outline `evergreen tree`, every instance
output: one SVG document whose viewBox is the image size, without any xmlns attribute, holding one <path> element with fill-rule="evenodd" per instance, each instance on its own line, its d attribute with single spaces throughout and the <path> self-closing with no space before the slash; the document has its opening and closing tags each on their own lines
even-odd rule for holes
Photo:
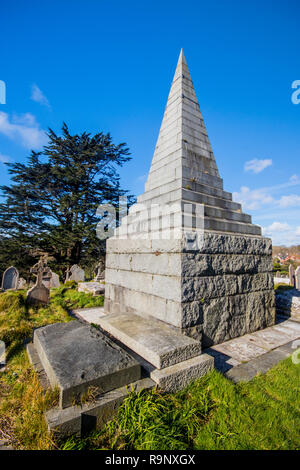
<svg viewBox="0 0 300 470">
<path fill-rule="evenodd" d="M 105 241 L 100 241 L 95 234 L 98 221 L 97 210 L 100 204 L 111 204 L 118 210 L 119 198 L 126 195 L 127 191 L 121 189 L 119 175 L 116 169 L 130 160 L 129 151 L 125 144 L 114 145 L 110 134 L 99 133 L 92 136 L 87 133 L 71 135 L 65 122 L 62 128 L 62 136 L 58 136 L 53 130 L 48 129 L 49 142 L 40 153 L 32 151 L 27 163 L 7 163 L 12 182 L 11 186 L 1 186 L 3 201 L 0 205 L 0 269 L 5 269 L 9 263 L 8 258 L 24 270 L 26 265 L 32 262 L 32 251 L 38 249 L 48 253 L 56 260 L 57 269 L 62 269 L 74 263 L 91 267 L 105 250 Z M 127 196 L 129 205 L 134 202 L 133 196 Z"/>
</svg>

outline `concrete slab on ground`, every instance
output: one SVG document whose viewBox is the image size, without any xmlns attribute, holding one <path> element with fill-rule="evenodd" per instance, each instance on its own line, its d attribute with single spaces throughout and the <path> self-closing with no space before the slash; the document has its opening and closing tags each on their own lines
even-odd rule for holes
<svg viewBox="0 0 300 470">
<path fill-rule="evenodd" d="M 289 340 L 289 336 L 287 336 L 286 332 L 281 330 L 274 329 L 274 327 L 270 327 L 263 330 L 258 331 L 253 334 L 247 335 L 245 336 L 245 340 L 248 341 L 257 346 L 268 351 L 275 348 L 287 343 Z"/>
<path fill-rule="evenodd" d="M 104 311 L 104 307 L 96 307 L 94 308 L 76 309 L 72 311 L 73 314 L 80 319 L 81 319 L 89 323 L 93 323 L 94 324 L 99 325 L 99 319 L 105 315 Z"/>
<path fill-rule="evenodd" d="M 75 398 L 77 399 L 92 386 L 97 387 L 99 393 L 103 393 L 139 380 L 141 376 L 141 369 L 140 364 L 121 348 L 95 328 L 75 320 L 68 323 L 57 323 L 37 329 L 34 333 L 34 345 L 50 382 L 52 387 L 56 385 L 60 388 L 60 407 L 65 408 L 71 405 Z"/>
<path fill-rule="evenodd" d="M 226 377 L 231 380 L 235 383 L 239 383 L 244 381 L 248 381 L 254 378 L 257 374 L 261 373 L 265 373 L 274 366 L 278 363 L 286 358 L 292 354 L 292 342 L 288 345 L 282 346 L 266 353 L 260 356 L 255 358 L 244 364 L 240 364 L 234 367 L 230 370 L 225 373 Z"/>
<path fill-rule="evenodd" d="M 105 291 L 105 285 L 102 283 L 93 281 L 91 282 L 80 282 L 78 285 L 78 292 L 81 292 L 90 293 L 94 296 L 100 295 L 104 295 Z"/>
<path fill-rule="evenodd" d="M 246 334 L 245 336 L 241 337 L 213 346 L 212 349 L 222 353 L 234 359 L 239 362 L 244 362 L 248 361 L 253 358 L 261 355 L 265 353 L 265 349 L 258 346 L 245 339 Z"/>
<path fill-rule="evenodd" d="M 201 343 L 178 332 L 173 328 L 162 322 L 153 318 L 146 319 L 136 314 L 109 314 L 99 319 L 99 325 L 103 329 L 159 369 L 165 368 L 201 354 Z"/>
<path fill-rule="evenodd" d="M 288 343 L 293 340 L 300 338 L 300 323 L 293 320 L 282 320 L 281 318 L 279 323 L 271 327 L 251 333 L 211 347 L 203 351 L 215 357 L 215 367 L 223 372 L 225 372 L 233 367 L 235 367 L 242 363 L 247 362 L 260 357 L 267 352 L 278 348 Z"/>
</svg>

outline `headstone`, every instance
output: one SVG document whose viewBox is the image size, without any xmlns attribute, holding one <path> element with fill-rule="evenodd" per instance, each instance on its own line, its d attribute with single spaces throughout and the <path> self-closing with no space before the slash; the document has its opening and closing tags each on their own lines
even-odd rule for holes
<svg viewBox="0 0 300 470">
<path fill-rule="evenodd" d="M 17 289 L 20 290 L 22 290 L 26 288 L 27 283 L 25 279 L 23 278 L 19 278 L 18 283 Z"/>
<path fill-rule="evenodd" d="M 100 260 L 97 265 L 95 271 L 95 276 L 94 280 L 95 282 L 99 282 L 105 279 L 105 270 L 104 268 L 105 266 L 102 260 Z"/>
<path fill-rule="evenodd" d="M 7 290 L 13 290 L 17 289 L 19 277 L 19 273 L 17 269 L 14 267 L 10 267 L 4 272 L 2 280 L 2 290 L 6 291 Z"/>
<path fill-rule="evenodd" d="M 295 287 L 295 272 L 294 268 L 292 264 L 290 264 L 289 267 L 289 281 L 291 286 Z"/>
<path fill-rule="evenodd" d="M 281 272 L 279 271 L 276 272 L 276 277 L 279 278 L 281 277 Z"/>
<path fill-rule="evenodd" d="M 81 282 L 85 280 L 85 275 L 84 270 L 77 265 L 73 265 L 70 270 L 71 273 L 68 280 L 77 282 Z"/>
<path fill-rule="evenodd" d="M 50 287 L 51 288 L 59 288 L 60 286 L 60 282 L 59 275 L 53 272 L 51 272 Z"/>
<path fill-rule="evenodd" d="M 134 317 L 155 318 L 181 330 L 185 334 L 197 339 L 206 347 L 273 325 L 275 321 L 275 302 L 273 284 L 272 244 L 271 239 L 263 237 L 261 227 L 252 223 L 251 216 L 243 212 L 241 204 L 232 200 L 232 194 L 223 189 L 223 184 L 209 139 L 183 52 L 181 50 L 144 192 L 138 199 L 138 203 L 130 207 L 129 213 L 106 242 L 105 295 L 105 312 L 118 315 L 129 311 Z"/>
<path fill-rule="evenodd" d="M 32 288 L 28 290 L 27 295 L 27 301 L 32 305 L 49 304 L 50 292 L 49 288 L 45 286 L 43 281 L 49 273 L 50 269 L 47 265 L 46 259 L 41 258 L 39 262 L 35 265 L 30 270 L 37 278 L 36 284 Z"/>
<path fill-rule="evenodd" d="M 300 290 L 300 266 L 298 266 L 295 272 L 295 273 L 296 289 L 299 290 Z"/>
</svg>

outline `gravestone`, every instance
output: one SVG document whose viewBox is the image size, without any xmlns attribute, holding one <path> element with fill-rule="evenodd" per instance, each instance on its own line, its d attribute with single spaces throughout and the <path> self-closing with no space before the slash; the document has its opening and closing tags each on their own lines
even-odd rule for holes
<svg viewBox="0 0 300 470">
<path fill-rule="evenodd" d="M 59 288 L 60 286 L 60 282 L 59 275 L 51 271 L 50 288 Z"/>
<path fill-rule="evenodd" d="M 85 280 L 85 275 L 84 270 L 77 265 L 73 265 L 70 270 L 70 275 L 68 279 L 68 280 L 77 282 L 81 282 Z"/>
<path fill-rule="evenodd" d="M 94 282 L 99 282 L 105 279 L 105 272 L 104 268 L 105 266 L 102 260 L 100 260 L 96 267 L 95 274 Z"/>
<path fill-rule="evenodd" d="M 18 290 L 22 290 L 26 288 L 27 283 L 25 279 L 23 278 L 19 278 L 17 288 Z"/>
<path fill-rule="evenodd" d="M 35 305 L 48 304 L 50 296 L 50 292 L 49 288 L 44 285 L 44 280 L 49 274 L 50 269 L 47 265 L 46 259 L 41 258 L 39 262 L 31 268 L 31 272 L 37 277 L 36 284 L 32 288 L 28 290 L 27 295 L 27 301 L 31 304 Z"/>
<path fill-rule="evenodd" d="M 276 272 L 276 277 L 279 278 L 281 277 L 281 272 L 279 271 Z"/>
<path fill-rule="evenodd" d="M 294 268 L 292 264 L 290 264 L 289 267 L 289 277 L 290 285 L 294 287 L 295 287 L 295 272 Z"/>
<path fill-rule="evenodd" d="M 251 216 L 243 212 L 241 204 L 232 200 L 232 194 L 223 189 L 223 185 L 206 129 L 183 52 L 181 51 L 170 92 L 144 193 L 132 207 L 106 243 L 105 294 L 105 310 L 107 314 L 116 315 L 129 314 L 134 322 L 141 317 L 159 320 L 202 342 L 207 347 L 273 325 L 275 321 L 275 302 L 273 284 L 272 241 L 262 235 L 261 227 L 253 224 Z M 106 328 L 123 338 L 125 333 L 118 331 L 117 322 L 106 317 Z"/>
<path fill-rule="evenodd" d="M 296 289 L 299 290 L 300 290 L 300 266 L 298 266 L 295 272 L 295 273 Z"/>
<path fill-rule="evenodd" d="M 2 280 L 2 290 L 6 291 L 7 290 L 13 290 L 17 289 L 19 277 L 19 273 L 17 269 L 14 267 L 10 267 L 4 272 Z"/>
</svg>

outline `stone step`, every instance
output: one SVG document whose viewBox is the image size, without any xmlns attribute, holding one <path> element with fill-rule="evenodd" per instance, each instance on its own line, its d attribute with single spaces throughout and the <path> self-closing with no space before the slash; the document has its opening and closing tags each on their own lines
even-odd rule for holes
<svg viewBox="0 0 300 470">
<path fill-rule="evenodd" d="M 114 232 L 116 236 L 120 235 L 145 234 L 153 235 L 154 232 L 159 232 L 162 230 L 182 228 L 185 227 L 186 230 L 193 229 L 201 229 L 209 231 L 216 231 L 224 233 L 245 234 L 261 236 L 261 227 L 253 224 L 205 216 L 204 218 L 191 216 L 178 213 L 174 215 L 174 219 L 172 222 L 172 217 L 163 216 L 151 219 L 151 226 L 149 223 L 149 219 L 139 220 L 139 218 L 134 218 L 138 222 L 133 222 L 134 216 L 126 216 L 125 221 Z"/>
<path fill-rule="evenodd" d="M 175 329 L 160 321 L 153 318 L 144 318 L 134 314 L 125 313 L 123 314 L 110 314 L 99 319 L 100 326 L 119 341 L 159 369 L 162 369 L 186 360 L 201 354 L 201 346 L 200 342 L 181 334 Z"/>
<path fill-rule="evenodd" d="M 138 204 L 142 204 L 147 201 L 151 200 L 155 197 L 169 193 L 169 192 L 177 189 L 189 187 L 192 192 L 201 193 L 227 200 L 232 202 L 232 194 L 222 189 L 210 186 L 206 184 L 202 184 L 190 179 L 184 178 L 183 180 L 179 179 L 172 182 L 167 185 L 162 186 L 152 190 L 148 191 L 137 197 Z M 129 209 L 129 213 L 133 213 L 135 205 Z"/>
<path fill-rule="evenodd" d="M 160 194 L 148 200 L 138 201 L 147 207 L 151 207 L 151 205 L 155 205 L 174 204 L 177 202 L 185 201 L 190 203 L 194 203 L 203 204 L 217 208 L 232 211 L 236 211 L 240 212 L 242 208 L 241 204 L 228 199 L 224 199 L 215 195 L 211 195 L 204 193 L 193 191 L 187 188 L 182 188 L 169 191 L 168 193 Z M 131 214 L 133 213 L 133 209 L 131 209 Z"/>
<path fill-rule="evenodd" d="M 52 387 L 58 386 L 60 393 L 60 408 L 66 408 L 81 397 L 91 387 L 96 387 L 99 392 L 103 393 L 139 380 L 141 376 L 141 369 L 140 364 L 121 348 L 94 327 L 75 320 L 70 322 L 53 324 L 34 330 L 34 345 L 39 356 L 41 363 L 45 370 Z"/>
<path fill-rule="evenodd" d="M 214 206 L 204 205 L 204 215 L 212 218 L 237 222 L 252 224 L 251 216 L 238 211 L 229 209 L 225 209 Z M 164 206 L 160 208 L 161 212 L 167 213 L 165 212 L 169 206 L 172 214 L 178 213 L 184 210 L 195 214 L 196 210 L 199 215 L 199 204 L 186 199 L 180 199 L 176 201 L 168 202 L 166 207 Z M 126 224 L 135 223 L 138 221 L 145 221 L 155 214 L 155 208 L 150 206 L 147 210 L 145 203 L 144 210 L 132 212 L 122 218 L 122 224 Z M 167 217 L 164 215 L 165 219 Z"/>
<path fill-rule="evenodd" d="M 171 392 L 173 393 L 183 389 L 192 381 L 204 376 L 214 368 L 214 358 L 207 354 L 203 354 L 160 370 L 158 369 L 153 370 L 150 374 L 151 379 L 156 382 L 159 387 L 165 391 Z"/>
</svg>

